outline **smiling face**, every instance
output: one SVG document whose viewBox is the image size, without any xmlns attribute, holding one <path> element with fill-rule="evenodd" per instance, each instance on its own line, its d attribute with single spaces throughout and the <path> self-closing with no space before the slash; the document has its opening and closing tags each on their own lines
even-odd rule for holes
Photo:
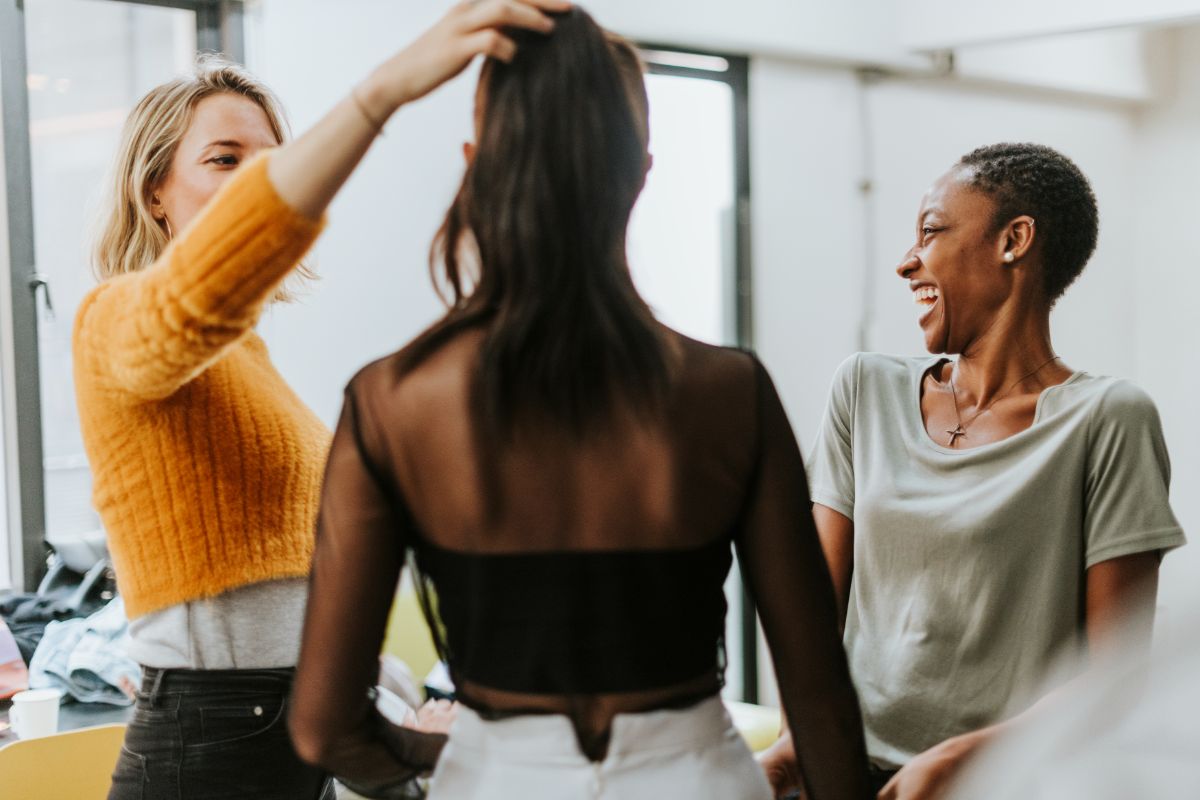
<svg viewBox="0 0 1200 800">
<path fill-rule="evenodd" d="M 1007 231 L 994 225 L 996 207 L 989 195 L 969 185 L 969 171 L 957 167 L 945 174 L 932 186 L 923 199 L 917 219 L 917 241 L 897 268 L 897 273 L 908 282 L 917 306 L 926 347 L 931 353 L 961 353 L 967 345 L 984 332 L 1014 290 L 1014 270 L 1003 260 L 1007 247 L 1012 247 Z"/>
<path fill-rule="evenodd" d="M 208 96 L 196 103 L 189 128 L 180 141 L 166 177 L 152 192 L 151 212 L 156 220 L 169 224 L 171 232 L 177 234 L 194 218 L 228 178 L 236 167 L 259 151 L 279 144 L 267 114 L 256 101 L 227 91 Z"/>
</svg>

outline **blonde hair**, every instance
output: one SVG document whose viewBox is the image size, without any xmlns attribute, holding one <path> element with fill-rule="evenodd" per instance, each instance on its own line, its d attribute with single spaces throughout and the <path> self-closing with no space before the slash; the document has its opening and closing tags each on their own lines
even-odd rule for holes
<svg viewBox="0 0 1200 800">
<path fill-rule="evenodd" d="M 170 238 L 153 216 L 150 205 L 152 193 L 167 177 L 179 144 L 189 128 L 196 105 L 204 98 L 221 93 L 236 94 L 255 102 L 264 112 L 277 142 L 282 144 L 289 135 L 288 124 L 280 103 L 273 92 L 244 68 L 216 55 L 204 54 L 198 58 L 193 73 L 157 86 L 143 97 L 127 118 L 111 173 L 97 232 L 93 253 L 94 272 L 100 281 L 144 269 L 154 263 L 166 249 Z M 285 287 L 280 288 L 273 299 L 291 301 L 295 295 Z M 302 263 L 297 270 L 298 274 L 309 279 L 316 277 L 309 267 Z"/>
</svg>

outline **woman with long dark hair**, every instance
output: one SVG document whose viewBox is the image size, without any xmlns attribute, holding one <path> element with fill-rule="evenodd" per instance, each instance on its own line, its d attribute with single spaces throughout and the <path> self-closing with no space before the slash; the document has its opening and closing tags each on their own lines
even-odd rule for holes
<svg viewBox="0 0 1200 800">
<path fill-rule="evenodd" d="M 868 797 L 861 721 L 837 632 L 832 589 L 814 529 L 801 458 L 778 396 L 763 366 L 747 353 L 696 343 L 659 324 L 633 287 L 624 251 L 627 224 L 649 167 L 647 98 L 636 53 L 576 9 L 556 16 L 552 35 L 520 34 L 514 61 L 485 63 L 476 100 L 476 146 L 435 248 L 452 296 L 449 313 L 408 347 L 366 367 L 350 383 L 328 466 L 291 728 L 300 755 L 340 775 L 403 774 L 411 752 L 434 738 L 385 730 L 374 716 L 368 694 L 394 588 L 409 553 L 435 637 L 464 703 L 432 780 L 433 797 L 768 798 L 771 791 L 722 706 L 724 584 L 735 545 L 770 645 L 812 799 Z"/>
</svg>

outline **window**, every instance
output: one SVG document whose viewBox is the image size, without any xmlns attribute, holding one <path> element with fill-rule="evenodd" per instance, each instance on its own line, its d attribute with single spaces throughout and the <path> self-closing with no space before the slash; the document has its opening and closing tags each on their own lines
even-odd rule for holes
<svg viewBox="0 0 1200 800">
<path fill-rule="evenodd" d="M 9 547 L 10 563 L 0 562 L 0 586 L 7 581 L 32 589 L 44 569 L 45 541 L 87 538 L 102 541 L 100 522 L 91 505 L 91 482 L 78 425 L 71 371 L 71 331 L 78 302 L 94 284 L 88 251 L 99 199 L 126 114 L 149 88 L 189 69 L 199 49 L 219 49 L 224 42 L 240 58 L 240 4 L 214 0 L 133 2 L 113 0 L 0 0 L 3 99 L 5 111 L 5 161 L 8 167 L 8 222 L 11 295 L 4 308 L 11 311 L 11 339 L 4 350 L 12 356 L 3 366 L 13 388 L 3 396 L 11 424 L 5 427 L 5 441 L 15 441 L 5 465 L 10 474 L 8 500 L 9 542 L 20 532 L 21 547 Z"/>
<path fill-rule="evenodd" d="M 716 344 L 751 347 L 749 238 L 748 219 L 749 186 L 747 61 L 743 58 L 680 51 L 647 45 L 641 49 L 649 71 L 646 80 L 651 110 L 650 150 L 655 160 L 629 226 L 629 255 L 634 281 L 661 321 L 691 337 Z M 753 607 L 746 600 L 738 572 L 732 571 L 726 587 L 730 610 L 726 638 L 729 656 L 727 695 L 753 702 L 757 697 L 757 623 Z"/>
</svg>

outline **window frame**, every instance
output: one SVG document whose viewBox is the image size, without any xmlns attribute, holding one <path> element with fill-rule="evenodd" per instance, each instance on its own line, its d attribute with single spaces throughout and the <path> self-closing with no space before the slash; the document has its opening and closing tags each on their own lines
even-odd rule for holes
<svg viewBox="0 0 1200 800">
<path fill-rule="evenodd" d="M 33 591 L 45 573 L 47 556 L 40 364 L 37 310 L 40 290 L 47 286 L 37 271 L 34 237 L 29 105 L 28 100 L 25 7 L 28 0 L 0 0 L 0 143 L 2 151 L 6 217 L 8 252 L 0 255 L 0 269 L 8 271 L 0 293 L 0 378 L 6 506 L 6 547 L 9 554 L 9 576 L 0 576 L 0 587 L 7 580 L 16 591 Z M 164 7 L 192 11 L 196 16 L 198 52 L 217 51 L 240 63 L 244 61 L 244 3 L 240 0 L 92 0 L 102 2 Z"/>
<path fill-rule="evenodd" d="M 749 77 L 750 61 L 747 56 L 650 42 L 638 42 L 638 47 L 649 74 L 717 81 L 730 86 L 733 98 L 733 140 L 735 151 L 735 208 L 733 273 L 726 278 L 730 283 L 726 296 L 732 304 L 728 317 L 733 321 L 733 345 L 746 350 L 754 349 L 750 146 L 749 114 L 750 98 Z M 744 702 L 756 703 L 759 696 L 759 643 L 757 610 L 743 582 L 740 603 L 740 620 L 741 640 L 737 646 L 741 657 L 742 677 L 741 695 Z M 726 69 L 708 68 L 701 65 L 708 60 L 724 60 Z"/>
</svg>

